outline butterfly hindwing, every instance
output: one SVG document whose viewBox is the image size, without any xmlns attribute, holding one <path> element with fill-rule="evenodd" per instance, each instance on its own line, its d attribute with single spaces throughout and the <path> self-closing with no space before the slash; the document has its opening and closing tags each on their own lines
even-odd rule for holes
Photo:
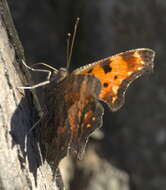
<svg viewBox="0 0 166 190">
<path fill-rule="evenodd" d="M 99 80 L 95 77 L 91 75 L 71 75 L 68 79 L 68 85 L 65 91 L 66 91 L 64 98 L 66 103 L 71 105 L 67 111 L 67 120 L 68 120 L 71 131 L 70 143 L 69 147 L 70 153 L 75 153 L 79 159 L 80 158 L 81 158 L 83 154 L 89 135 L 97 128 L 101 127 L 102 123 L 102 117 L 104 112 L 103 108 L 100 104 L 97 99 L 101 90 L 101 85 Z M 72 102 L 70 101 L 73 100 Z"/>
</svg>

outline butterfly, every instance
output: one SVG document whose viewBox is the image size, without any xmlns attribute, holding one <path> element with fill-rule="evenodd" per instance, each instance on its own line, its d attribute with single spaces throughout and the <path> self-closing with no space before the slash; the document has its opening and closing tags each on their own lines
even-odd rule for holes
<svg viewBox="0 0 166 190">
<path fill-rule="evenodd" d="M 53 71 L 51 71 L 32 68 L 23 63 L 26 67 L 33 71 L 48 72 L 47 80 L 31 87 L 22 87 L 25 89 L 31 89 L 43 86 L 42 94 L 44 94 L 44 102 L 43 106 L 46 114 L 41 123 L 41 136 L 46 148 L 48 162 L 54 163 L 55 169 L 59 162 L 67 153 L 76 155 L 78 158 L 82 158 L 89 135 L 96 129 L 102 127 L 102 119 L 104 111 L 103 107 L 100 102 L 101 101 L 105 102 L 109 107 L 111 111 L 116 111 L 121 108 L 124 103 L 126 90 L 132 82 L 146 72 L 153 70 L 155 53 L 153 50 L 146 48 L 136 49 L 120 53 L 81 67 L 71 72 L 68 70 L 77 27 L 79 19 L 77 19 L 74 30 L 70 51 L 67 51 L 67 67 L 58 70 L 44 63 L 40 63 Z M 68 41 L 68 48 L 69 46 L 69 40 Z"/>
<path fill-rule="evenodd" d="M 69 152 L 73 155 L 73 151 L 80 159 L 82 157 L 89 135 L 96 129 L 102 127 L 102 118 L 104 111 L 103 107 L 99 101 L 103 101 L 108 105 L 111 111 L 118 111 L 124 103 L 126 89 L 134 80 L 146 72 L 153 70 L 155 52 L 151 49 L 144 48 L 140 49 L 136 49 L 124 52 L 92 63 L 79 68 L 71 72 L 64 68 L 60 68 L 59 70 L 54 69 L 54 72 L 49 72 L 49 76 L 47 81 L 36 86 L 44 86 L 45 98 L 45 106 L 48 113 L 46 119 L 45 117 L 42 131 L 44 131 L 43 136 L 44 141 L 49 145 L 48 157 L 52 160 L 58 160 Z M 56 155 L 57 152 L 61 152 L 63 155 Z"/>
</svg>

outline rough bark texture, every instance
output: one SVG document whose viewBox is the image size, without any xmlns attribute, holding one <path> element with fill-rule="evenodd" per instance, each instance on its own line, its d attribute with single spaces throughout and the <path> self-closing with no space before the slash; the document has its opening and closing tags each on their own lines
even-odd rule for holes
<svg viewBox="0 0 166 190">
<path fill-rule="evenodd" d="M 29 130 L 33 125 L 37 118 L 37 114 L 36 107 L 37 103 L 33 102 L 32 93 L 24 90 L 18 89 L 18 87 L 26 83 L 27 79 L 30 80 L 30 75 L 24 69 L 20 67 L 21 60 L 24 59 L 23 51 L 13 24 L 10 15 L 7 5 L 5 0 L 0 0 L 0 84 L 1 88 L 0 95 L 0 190 L 41 189 L 54 189 L 57 187 L 55 183 L 53 186 L 52 179 L 52 173 L 49 167 L 46 163 L 42 164 L 41 160 L 40 149 L 37 147 L 38 143 L 38 138 L 34 136 L 33 132 L 28 136 L 28 140 L 26 144 L 25 143 L 25 138 Z M 27 152 L 24 150 L 26 145 Z"/>
<path fill-rule="evenodd" d="M 134 48 L 145 47 L 154 49 L 157 53 L 156 65 L 153 74 L 142 78 L 135 82 L 128 90 L 125 106 L 118 113 L 111 113 L 106 111 L 104 121 L 104 138 L 96 143 L 97 147 L 97 156 L 102 155 L 102 158 L 126 171 L 129 174 L 131 190 L 164 190 L 166 186 L 166 182 L 165 177 L 166 173 L 165 166 L 166 159 L 165 154 L 166 132 L 165 128 L 166 122 L 165 112 L 166 108 L 166 90 L 165 86 L 166 80 L 165 73 L 166 67 L 165 61 L 166 57 L 165 53 L 166 45 L 165 41 L 166 25 L 166 4 L 165 0 L 155 1 L 157 0 L 132 0 L 105 0 L 99 1 L 93 0 L 89 1 L 81 0 L 73 1 L 57 0 L 39 1 L 25 0 L 19 1 L 9 0 L 17 28 L 25 49 L 25 53 L 30 64 L 36 62 L 43 61 L 57 68 L 61 66 L 65 66 L 65 55 L 66 34 L 71 31 L 73 18 L 80 16 L 81 20 L 76 42 L 76 46 L 74 49 L 73 67 L 77 67 L 110 55 L 118 52 Z M 82 180 L 81 176 L 86 176 L 86 169 L 80 172 L 76 168 L 73 177 L 79 175 L 78 183 Z M 88 189 L 89 187 L 84 188 L 84 184 L 77 189 Z M 111 187 L 107 189 L 119 189 Z M 85 178 L 90 181 L 91 177 Z M 76 186 L 71 185 L 71 189 Z M 109 182 L 106 179 L 105 183 Z"/>
</svg>

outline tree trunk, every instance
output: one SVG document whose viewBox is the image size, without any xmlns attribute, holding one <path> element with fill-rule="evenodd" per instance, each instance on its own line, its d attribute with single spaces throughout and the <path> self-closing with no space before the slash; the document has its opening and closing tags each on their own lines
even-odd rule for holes
<svg viewBox="0 0 166 190">
<path fill-rule="evenodd" d="M 6 0 L 0 0 L 0 78 L 0 84 L 1 88 L 0 97 L 0 189 L 10 190 L 19 189 L 58 189 L 57 185 L 52 183 L 52 173 L 47 163 L 42 163 L 42 160 L 40 152 L 38 137 L 32 131 L 27 137 L 27 143 L 26 140 L 26 136 L 29 130 L 38 119 L 38 112 L 40 108 L 35 95 L 35 92 L 25 91 L 17 87 L 22 86 L 31 79 L 27 70 L 23 67 L 21 62 L 24 58 L 23 49 L 14 26 Z M 56 182 L 60 182 L 59 178 Z"/>
</svg>

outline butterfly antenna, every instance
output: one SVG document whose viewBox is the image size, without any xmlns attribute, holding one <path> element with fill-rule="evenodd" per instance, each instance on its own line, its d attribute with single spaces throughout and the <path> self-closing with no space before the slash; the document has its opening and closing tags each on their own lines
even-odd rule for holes
<svg viewBox="0 0 166 190">
<path fill-rule="evenodd" d="M 78 17 L 76 20 L 75 27 L 74 25 L 74 30 L 71 42 L 71 45 L 69 49 L 71 50 L 67 52 L 69 53 L 66 54 L 68 54 L 68 58 L 66 59 L 68 59 L 67 63 L 67 67 L 66 67 L 68 71 L 70 65 L 72 53 L 75 39 L 76 34 L 79 22 L 80 18 Z M 70 37 L 68 40 L 68 44 L 70 41 Z"/>
<path fill-rule="evenodd" d="M 69 61 L 69 55 L 70 47 L 71 33 L 68 33 L 67 36 L 67 56 L 66 54 L 67 58 L 66 56 L 67 60 L 67 68 L 69 68 L 69 64 L 70 66 Z"/>
</svg>

